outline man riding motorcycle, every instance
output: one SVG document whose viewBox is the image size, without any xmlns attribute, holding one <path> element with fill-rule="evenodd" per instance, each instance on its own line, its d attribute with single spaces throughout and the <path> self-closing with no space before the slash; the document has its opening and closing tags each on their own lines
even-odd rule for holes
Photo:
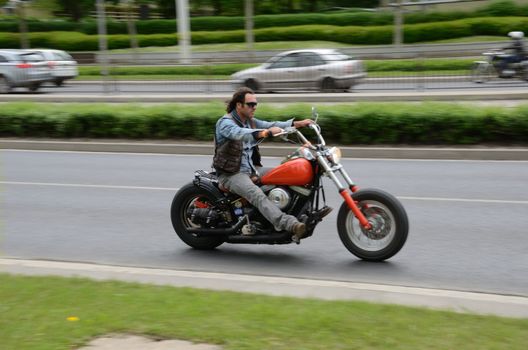
<svg viewBox="0 0 528 350">
<path fill-rule="evenodd" d="M 227 107 L 227 114 L 217 121 L 215 133 L 215 155 L 213 161 L 213 165 L 218 175 L 219 183 L 228 190 L 244 198 L 260 211 L 263 216 L 274 226 L 277 231 L 285 230 L 291 232 L 295 240 L 302 238 L 306 232 L 306 224 L 298 221 L 294 216 L 283 213 L 263 192 L 254 182 L 253 179 L 263 174 L 259 174 L 260 162 L 260 157 L 258 149 L 258 144 L 261 139 L 269 137 L 280 132 L 285 128 L 292 126 L 299 128 L 309 126 L 312 122 L 309 118 L 301 121 L 270 122 L 253 118 L 257 105 L 257 100 L 255 94 L 251 89 L 244 87 L 236 90 Z"/>
<path fill-rule="evenodd" d="M 512 43 L 508 46 L 503 48 L 503 50 L 513 50 L 513 54 L 503 56 L 498 62 L 496 67 L 500 77 L 504 77 L 506 75 L 505 72 L 509 67 L 510 64 L 522 62 L 522 61 L 526 60 L 526 52 L 523 41 L 524 33 L 520 31 L 513 31 L 508 33 L 508 36 L 512 39 Z"/>
</svg>

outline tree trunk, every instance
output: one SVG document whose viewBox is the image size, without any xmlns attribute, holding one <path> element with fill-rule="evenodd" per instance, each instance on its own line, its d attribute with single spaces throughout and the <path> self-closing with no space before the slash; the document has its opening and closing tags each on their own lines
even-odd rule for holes
<svg viewBox="0 0 528 350">
<path fill-rule="evenodd" d="M 217 15 L 222 15 L 223 10 L 222 5 L 222 0 L 213 0 L 212 3 L 213 7 L 214 15 L 219 16 Z"/>
</svg>

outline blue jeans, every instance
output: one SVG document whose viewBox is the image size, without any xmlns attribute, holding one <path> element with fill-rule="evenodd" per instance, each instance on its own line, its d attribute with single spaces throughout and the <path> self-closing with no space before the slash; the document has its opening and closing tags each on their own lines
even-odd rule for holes
<svg viewBox="0 0 528 350">
<path fill-rule="evenodd" d="M 221 174 L 218 179 L 220 184 L 226 188 L 231 192 L 236 194 L 244 198 L 256 208 L 274 227 L 276 231 L 286 230 L 291 232 L 293 227 L 298 221 L 296 217 L 283 213 L 264 193 L 261 188 L 254 184 L 249 175 L 245 173 L 237 173 L 233 174 Z"/>
</svg>

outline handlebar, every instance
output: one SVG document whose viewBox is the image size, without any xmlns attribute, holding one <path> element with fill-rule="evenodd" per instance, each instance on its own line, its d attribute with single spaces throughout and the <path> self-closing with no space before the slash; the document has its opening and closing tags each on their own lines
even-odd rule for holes
<svg viewBox="0 0 528 350">
<path fill-rule="evenodd" d="M 291 141 L 286 137 L 291 134 L 297 134 L 302 144 L 310 145 L 308 146 L 313 149 L 317 149 L 317 147 L 312 145 L 300 131 L 296 127 L 291 126 L 286 128 L 281 132 L 274 134 L 273 137 L 281 137 L 285 140 Z M 308 126 L 310 129 L 314 130 L 320 142 L 320 145 L 326 145 L 326 144 L 321 134 L 321 129 L 319 125 L 314 122 Z"/>
</svg>

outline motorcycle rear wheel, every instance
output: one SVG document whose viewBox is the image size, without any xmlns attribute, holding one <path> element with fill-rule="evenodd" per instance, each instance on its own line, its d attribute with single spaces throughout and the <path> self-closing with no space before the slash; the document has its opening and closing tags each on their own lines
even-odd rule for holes
<svg viewBox="0 0 528 350">
<path fill-rule="evenodd" d="M 190 228 L 197 228 L 199 226 L 190 221 L 187 215 L 188 208 L 193 205 L 198 199 L 203 203 L 212 203 L 213 199 L 211 195 L 205 191 L 196 187 L 192 184 L 187 184 L 177 192 L 172 202 L 171 209 L 171 222 L 176 233 L 183 242 L 193 248 L 201 250 L 211 250 L 221 245 L 225 240 L 221 237 L 200 237 L 187 231 Z"/>
<path fill-rule="evenodd" d="M 344 202 L 339 210 L 337 222 L 339 236 L 342 242 L 351 253 L 360 258 L 367 261 L 382 261 L 390 258 L 400 251 L 407 239 L 409 227 L 408 218 L 405 210 L 401 203 L 393 196 L 386 192 L 375 189 L 366 189 L 355 192 L 352 196 L 357 203 L 359 208 L 373 227 L 371 230 L 365 230 L 349 208 Z"/>
</svg>

